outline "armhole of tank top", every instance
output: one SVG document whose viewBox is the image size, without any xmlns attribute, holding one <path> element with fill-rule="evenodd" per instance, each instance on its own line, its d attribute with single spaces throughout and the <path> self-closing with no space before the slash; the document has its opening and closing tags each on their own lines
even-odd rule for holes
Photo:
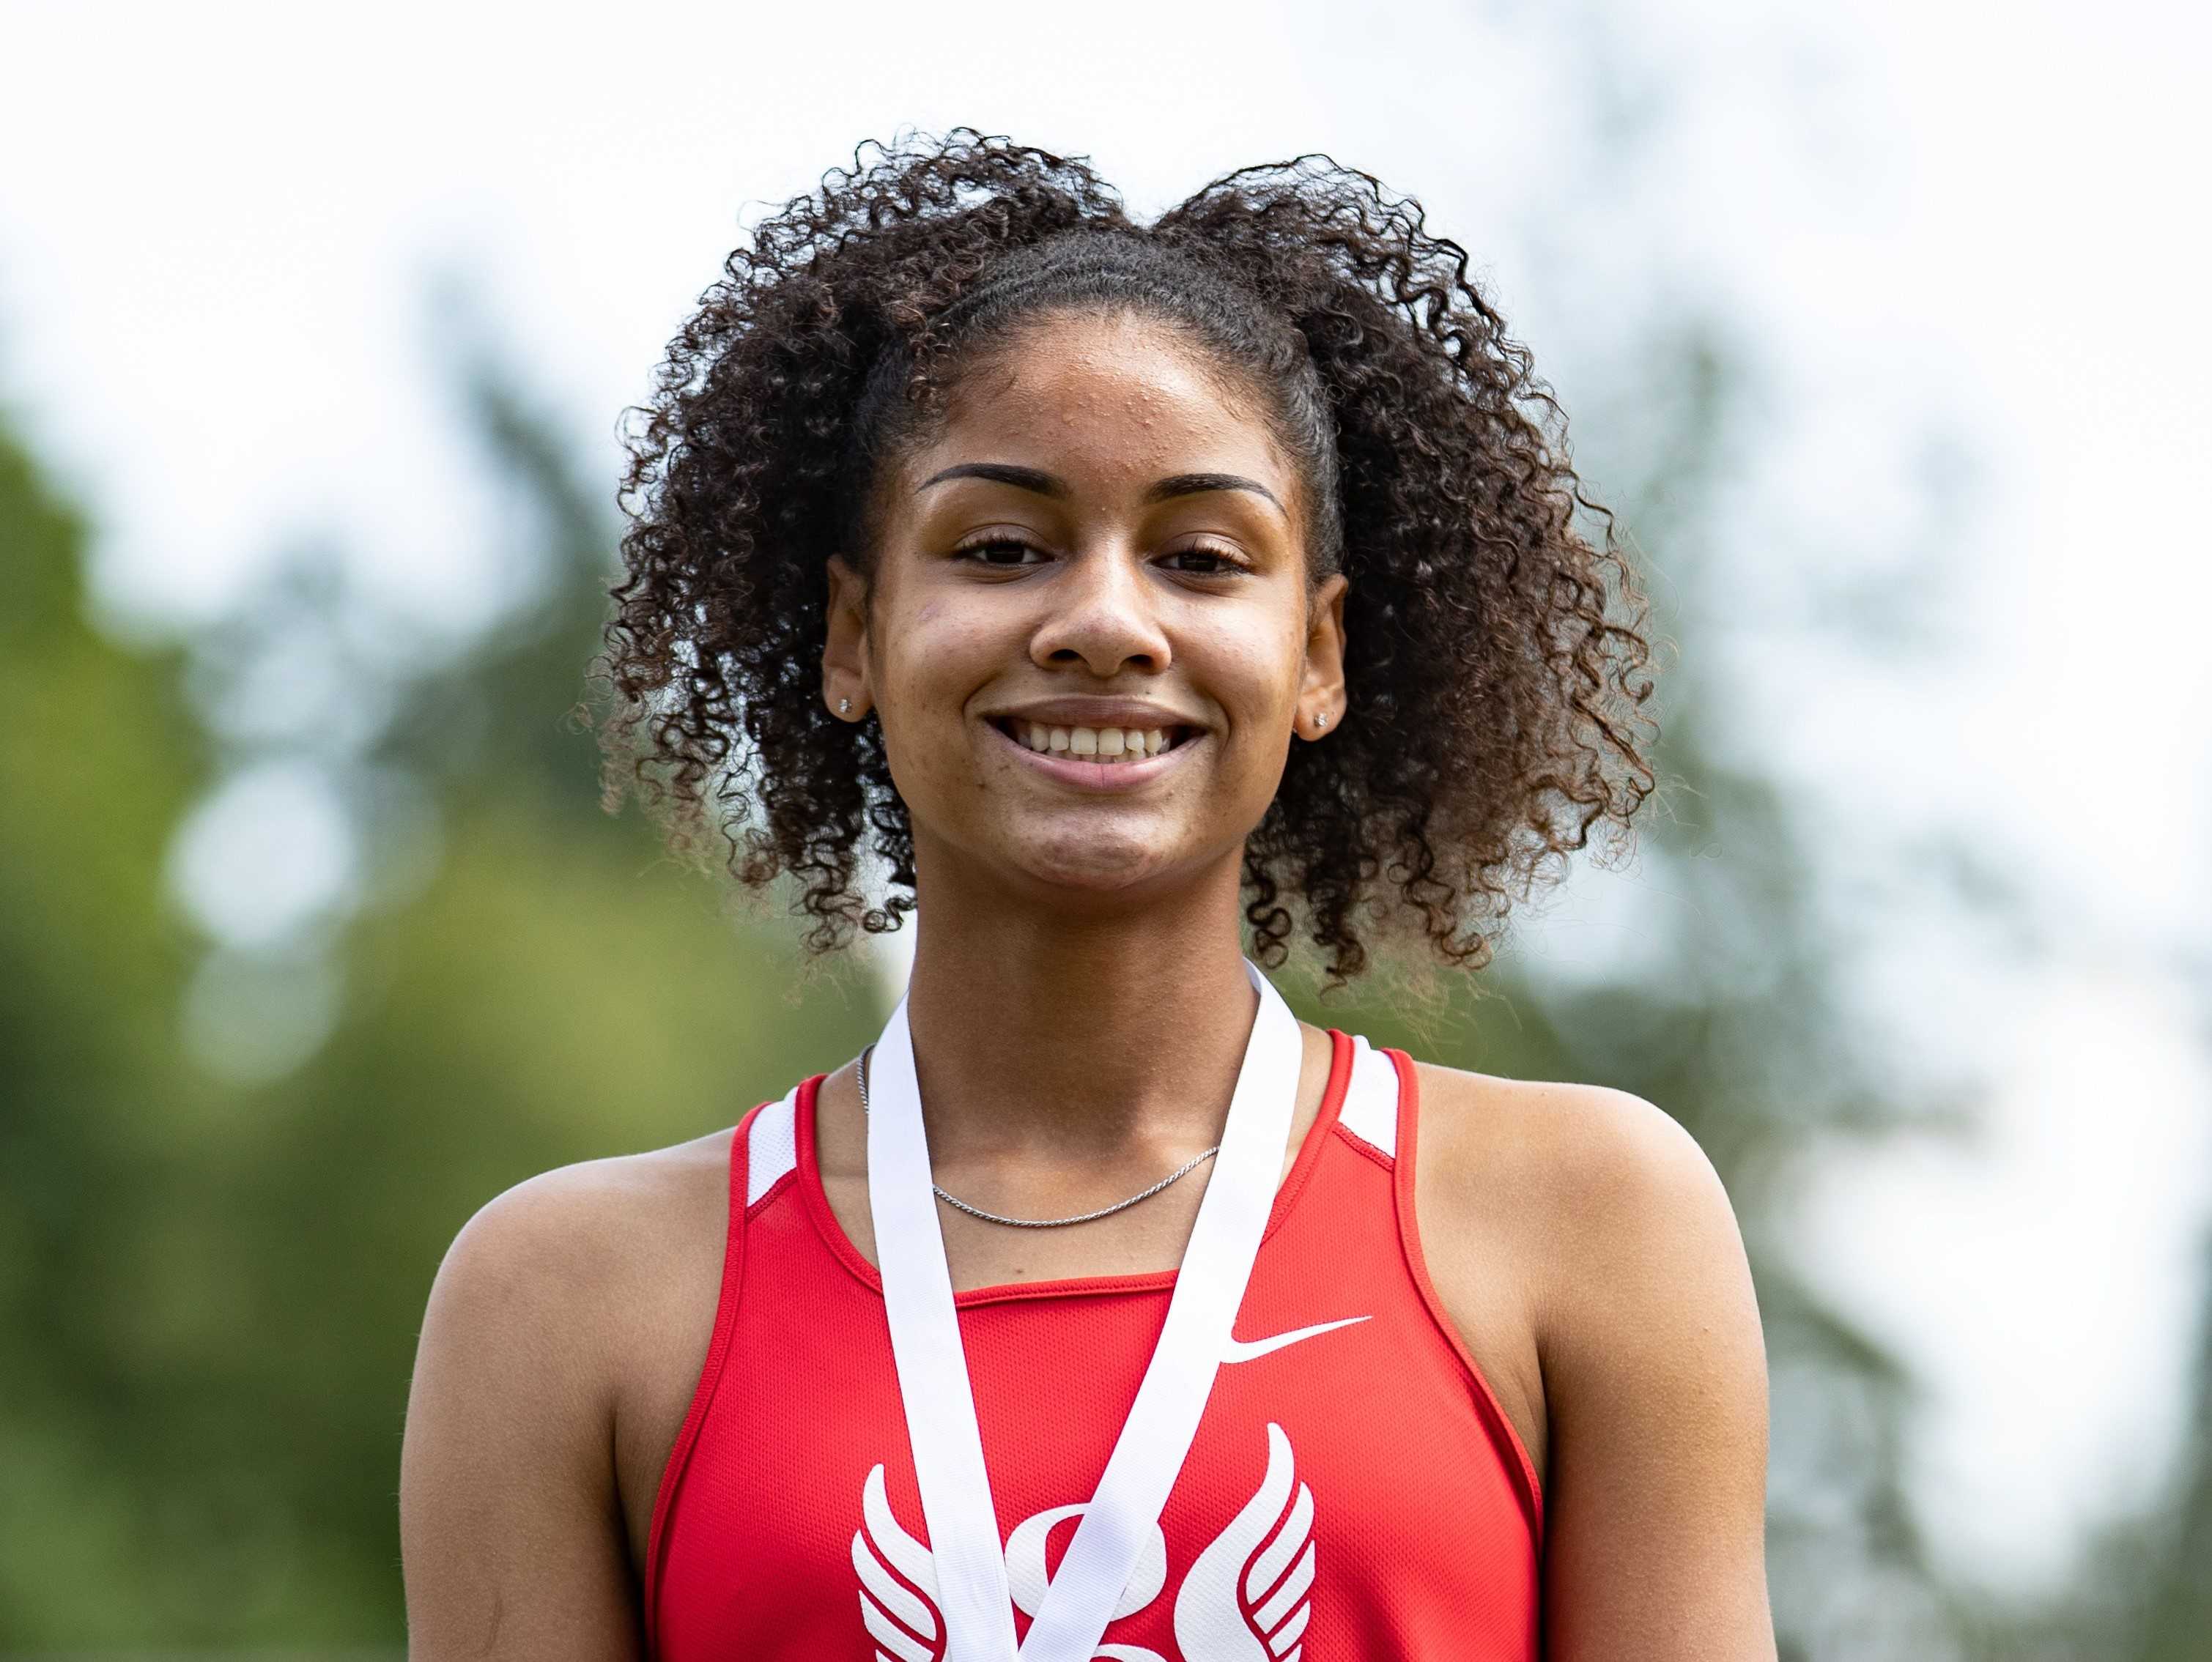
<svg viewBox="0 0 2212 1662">
<path fill-rule="evenodd" d="M 1402 1050 L 1385 1049 L 1399 1075 L 1400 1095 L 1394 1192 L 1402 1245 L 1408 1268 L 1427 1314 L 1469 1376 L 1478 1410 L 1494 1443 L 1516 1480 L 1534 1543 L 1540 1553 L 1543 1528 L 1543 1489 L 1527 1448 L 1471 1352 L 1445 1312 L 1427 1269 L 1416 1217 L 1415 1174 L 1419 1140 L 1419 1090 L 1413 1059 Z"/>
<path fill-rule="evenodd" d="M 696 1441 L 721 1377 L 742 1283 L 750 1134 L 756 1119 L 774 1103 L 762 1103 L 744 1115 L 732 1130 L 727 1169 L 725 1253 L 709 1346 L 684 1418 L 657 1487 L 644 1568 L 643 1612 L 647 1655 L 658 1652 L 658 1610 L 667 1526 Z"/>
</svg>

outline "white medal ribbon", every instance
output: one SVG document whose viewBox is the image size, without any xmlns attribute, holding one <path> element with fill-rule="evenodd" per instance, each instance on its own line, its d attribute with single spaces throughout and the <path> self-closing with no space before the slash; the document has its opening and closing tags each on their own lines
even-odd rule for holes
<svg viewBox="0 0 2212 1662">
<path fill-rule="evenodd" d="M 1261 998 L 1215 1162 L 1175 1286 L 1162 1334 L 1101 1480 L 1018 1651 L 1004 1556 L 937 1210 L 904 998 L 893 1012 L 870 1058 L 867 1165 L 871 1212 L 890 1339 L 946 1632 L 945 1662 L 1089 1662 L 1187 1457 L 1223 1358 L 1272 1207 L 1294 1113 L 1304 1046 L 1297 1022 L 1273 985 L 1247 960 L 1246 970 Z"/>
</svg>

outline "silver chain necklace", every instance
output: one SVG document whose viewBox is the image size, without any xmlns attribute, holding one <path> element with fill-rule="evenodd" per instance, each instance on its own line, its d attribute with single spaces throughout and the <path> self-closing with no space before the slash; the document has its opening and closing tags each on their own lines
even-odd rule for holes
<svg viewBox="0 0 2212 1662">
<path fill-rule="evenodd" d="M 1049 1219 L 1016 1218 L 993 1213 L 959 1199 L 931 1180 L 936 1197 L 961 1212 L 988 1222 L 1011 1227 L 1030 1228 L 1060 1228 L 1101 1219 L 1133 1206 L 1167 1188 L 1219 1152 L 1219 1143 L 1197 1155 L 1171 1174 L 1138 1193 L 1121 1201 L 1092 1211 L 1070 1216 Z M 871 1113 L 866 1083 L 868 1066 L 873 1046 L 870 1046 L 862 1054 L 856 1075 L 865 1117 Z"/>
</svg>

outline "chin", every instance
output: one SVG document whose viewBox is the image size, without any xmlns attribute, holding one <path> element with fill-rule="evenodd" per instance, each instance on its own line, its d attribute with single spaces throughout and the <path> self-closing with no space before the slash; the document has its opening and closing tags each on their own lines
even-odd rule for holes
<svg viewBox="0 0 2212 1662">
<path fill-rule="evenodd" d="M 1006 851 L 1024 874 L 1040 886 L 1087 895 L 1111 894 L 1140 886 L 1176 866 L 1176 853 L 1156 840 L 1127 833 L 1118 834 L 1093 822 L 1078 831 L 1023 839 L 1018 847 Z"/>
</svg>

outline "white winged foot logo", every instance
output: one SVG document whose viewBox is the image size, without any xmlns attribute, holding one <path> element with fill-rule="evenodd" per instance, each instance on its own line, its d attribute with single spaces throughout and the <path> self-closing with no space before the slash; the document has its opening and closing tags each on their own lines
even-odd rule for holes
<svg viewBox="0 0 2212 1662">
<path fill-rule="evenodd" d="M 863 1488 L 864 1528 L 853 1537 L 852 1561 L 861 1584 L 859 1596 L 863 1622 L 878 1647 L 877 1662 L 939 1662 L 944 1652 L 943 1624 L 936 1603 L 938 1586 L 930 1550 L 902 1529 L 888 1503 L 883 1465 L 873 1466 Z"/>
<path fill-rule="evenodd" d="M 1297 1480 L 1292 1447 L 1279 1424 L 1267 1427 L 1269 1453 L 1267 1471 L 1255 1495 L 1192 1565 L 1177 1593 L 1174 1611 L 1174 1635 L 1186 1662 L 1297 1662 L 1310 1613 L 1316 1554 L 1311 1535 L 1314 1506 L 1310 1489 Z"/>
<path fill-rule="evenodd" d="M 1300 1662 L 1315 1575 L 1314 1504 L 1310 1489 L 1297 1478 L 1294 1452 L 1280 1425 L 1269 1422 L 1267 1468 L 1255 1495 L 1195 1560 L 1176 1593 L 1172 1628 L 1182 1662 Z M 945 1662 L 945 1642 L 931 1550 L 901 1526 L 888 1503 L 883 1465 L 876 1465 L 863 1485 L 863 1528 L 853 1537 L 852 1553 L 863 1621 L 877 1647 L 875 1662 Z M 1080 1516 L 1086 1508 L 1078 1504 L 1037 1513 L 1018 1526 L 1006 1544 L 1010 1591 L 1017 1607 L 1034 1617 L 1046 1589 L 1045 1544 L 1054 1526 Z M 1164 1588 L 1166 1546 L 1156 1528 L 1113 1615 L 1115 1621 L 1149 1607 Z M 1168 1662 L 1142 1646 L 1102 1642 L 1092 1655 L 1113 1662 Z M 1255 1343 L 1270 1350 L 1346 1322 Z"/>
</svg>

